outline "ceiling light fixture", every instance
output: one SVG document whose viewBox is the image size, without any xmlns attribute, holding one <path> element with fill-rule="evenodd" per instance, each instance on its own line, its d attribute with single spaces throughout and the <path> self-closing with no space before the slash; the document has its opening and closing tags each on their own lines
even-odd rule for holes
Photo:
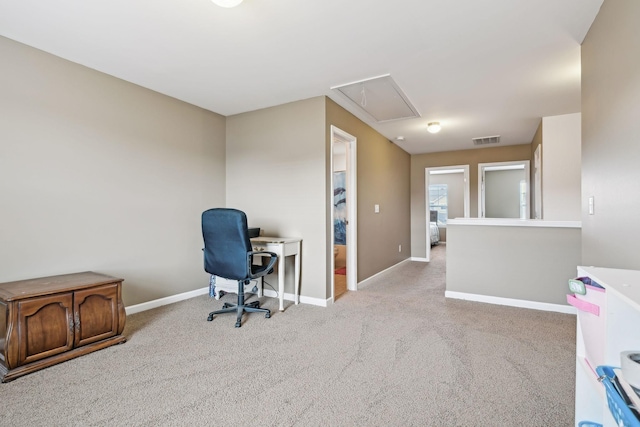
<svg viewBox="0 0 640 427">
<path fill-rule="evenodd" d="M 244 0 L 212 0 L 213 3 L 221 7 L 230 8 L 238 6 Z"/>
<path fill-rule="evenodd" d="M 427 126 L 427 131 L 433 134 L 437 133 L 441 130 L 441 126 L 439 122 L 429 122 Z"/>
</svg>

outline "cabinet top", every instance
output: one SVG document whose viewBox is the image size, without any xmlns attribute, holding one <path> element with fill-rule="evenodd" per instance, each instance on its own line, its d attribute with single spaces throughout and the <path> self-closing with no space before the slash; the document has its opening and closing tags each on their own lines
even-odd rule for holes
<svg viewBox="0 0 640 427">
<path fill-rule="evenodd" d="M 609 291 L 615 292 L 625 301 L 636 309 L 640 311 L 640 271 L 636 270 L 617 269 L 613 268 L 591 267 L 581 266 L 577 268 L 580 275 L 586 275 Z"/>
<path fill-rule="evenodd" d="M 16 300 L 27 298 L 77 290 L 104 284 L 123 282 L 123 279 L 99 273 L 87 271 L 78 273 L 69 274 L 2 283 L 0 283 L 0 299 L 6 302 Z"/>
</svg>

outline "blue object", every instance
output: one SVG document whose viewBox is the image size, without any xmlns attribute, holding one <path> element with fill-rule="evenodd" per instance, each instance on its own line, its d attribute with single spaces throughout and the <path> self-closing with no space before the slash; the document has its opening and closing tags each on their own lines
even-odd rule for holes
<svg viewBox="0 0 640 427">
<path fill-rule="evenodd" d="M 615 378 L 616 376 L 611 366 L 598 366 L 596 369 L 597 374 L 600 376 L 599 379 L 605 388 L 609 409 L 618 426 L 623 427 L 640 427 L 640 421 L 625 402 L 614 384 Z"/>
<path fill-rule="evenodd" d="M 202 231 L 204 242 L 204 270 L 212 276 L 209 289 L 210 295 L 215 295 L 215 281 L 213 276 L 217 276 L 238 281 L 238 295 L 237 304 L 225 303 L 222 309 L 210 312 L 207 320 L 212 321 L 215 315 L 225 313 L 236 313 L 236 327 L 241 327 L 242 316 L 244 312 L 253 312 L 264 313 L 266 318 L 270 318 L 270 310 L 259 306 L 259 301 L 245 303 L 244 290 L 244 285 L 249 284 L 251 280 L 263 277 L 273 271 L 273 267 L 277 259 L 277 254 L 273 252 L 261 251 L 254 251 L 251 245 L 245 212 L 236 209 L 216 208 L 202 212 Z M 262 255 L 269 256 L 268 262 L 262 265 L 253 264 L 254 255 Z"/>
<path fill-rule="evenodd" d="M 215 275 L 211 274 L 210 278 L 209 287 L 209 296 L 212 298 L 216 297 L 215 296 L 215 288 L 216 282 Z"/>
<path fill-rule="evenodd" d="M 602 424 L 590 421 L 581 421 L 580 423 L 579 421 L 578 427 L 603 427 Z"/>
</svg>

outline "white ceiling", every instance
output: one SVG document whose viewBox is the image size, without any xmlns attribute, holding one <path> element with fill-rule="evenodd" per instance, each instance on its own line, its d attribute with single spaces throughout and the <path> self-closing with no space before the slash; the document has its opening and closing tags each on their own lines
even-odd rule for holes
<svg viewBox="0 0 640 427">
<path fill-rule="evenodd" d="M 501 135 L 500 146 L 531 142 L 541 117 L 580 112 L 580 45 L 604 0 L 246 0 L 236 9 L 221 8 L 207 0 L 0 0 L 0 35 L 226 116 L 326 94 L 391 140 L 402 134 L 406 140 L 397 144 L 411 154 L 474 148 L 470 138 Z M 389 73 L 419 112 L 422 117 L 376 124 L 330 87 Z M 442 131 L 434 136 L 425 130 L 430 121 L 441 121 Z"/>
</svg>

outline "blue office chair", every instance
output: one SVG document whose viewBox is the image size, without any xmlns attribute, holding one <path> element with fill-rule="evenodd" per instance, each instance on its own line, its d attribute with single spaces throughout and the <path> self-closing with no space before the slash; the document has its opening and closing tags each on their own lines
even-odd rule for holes
<svg viewBox="0 0 640 427">
<path fill-rule="evenodd" d="M 204 241 L 204 270 L 212 275 L 238 281 L 238 297 L 237 304 L 225 303 L 222 309 L 211 312 L 207 320 L 212 322 L 214 315 L 236 311 L 237 315 L 236 327 L 241 327 L 242 316 L 244 312 L 258 312 L 265 313 L 265 318 L 270 318 L 270 310 L 259 307 L 258 300 L 245 305 L 244 288 L 245 284 L 249 284 L 252 279 L 260 278 L 272 272 L 274 264 L 277 260 L 277 253 L 252 250 L 245 212 L 236 209 L 216 208 L 202 212 L 202 230 Z M 269 259 L 266 265 L 253 265 L 253 256 L 258 254 L 268 255 Z"/>
</svg>

